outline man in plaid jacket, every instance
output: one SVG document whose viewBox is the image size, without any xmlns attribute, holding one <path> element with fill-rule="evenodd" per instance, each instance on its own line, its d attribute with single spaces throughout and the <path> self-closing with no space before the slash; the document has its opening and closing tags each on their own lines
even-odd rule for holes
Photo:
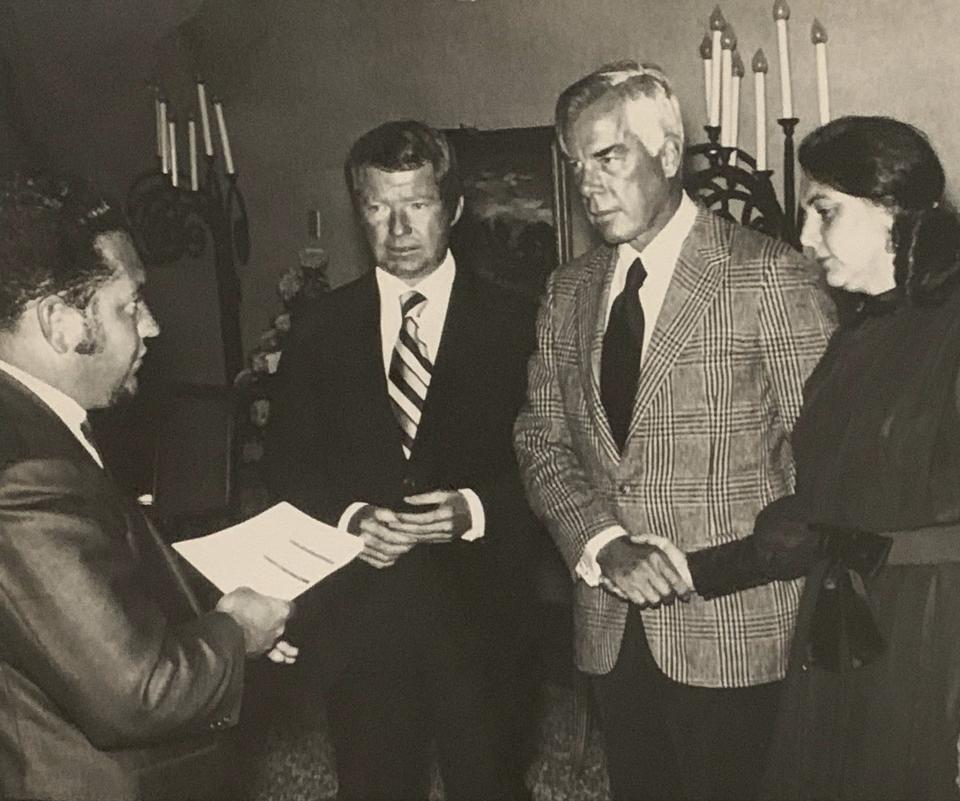
<svg viewBox="0 0 960 801">
<path fill-rule="evenodd" d="M 604 730 L 613 798 L 749 798 L 755 793 L 786 662 L 800 588 L 799 581 L 778 582 L 705 602 L 654 545 L 633 542 L 628 535 L 659 534 L 686 552 L 748 535 L 763 506 L 792 490 L 794 477 L 789 434 L 800 408 L 803 383 L 821 355 L 834 325 L 834 310 L 814 269 L 785 244 L 720 218 L 694 204 L 681 188 L 684 139 L 679 103 L 660 69 L 624 62 L 599 69 L 566 89 L 557 102 L 556 126 L 561 147 L 571 161 L 587 215 L 605 244 L 555 271 L 548 284 L 538 320 L 538 348 L 530 362 L 528 400 L 514 427 L 518 458 L 531 506 L 546 523 L 575 580 L 575 651 L 578 668 L 590 675 Z"/>
</svg>

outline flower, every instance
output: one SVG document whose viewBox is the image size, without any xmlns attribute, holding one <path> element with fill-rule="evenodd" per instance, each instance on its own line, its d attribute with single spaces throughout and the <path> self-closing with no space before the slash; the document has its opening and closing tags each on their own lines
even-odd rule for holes
<svg viewBox="0 0 960 801">
<path fill-rule="evenodd" d="M 251 404 L 250 411 L 250 418 L 252 423 L 262 429 L 268 421 L 270 410 L 270 401 L 264 397 L 256 400 Z"/>
<path fill-rule="evenodd" d="M 261 334 L 259 339 L 258 348 L 266 351 L 279 349 L 279 333 L 276 329 L 271 328 Z"/>
<path fill-rule="evenodd" d="M 278 315 L 274 318 L 273 325 L 275 330 L 281 333 L 286 333 L 290 331 L 291 325 L 291 317 L 290 312 L 285 312 Z"/>
<path fill-rule="evenodd" d="M 299 269 L 290 269 L 283 274 L 278 284 L 278 291 L 285 304 L 290 303 L 302 289 L 303 283 L 302 271 Z"/>
<path fill-rule="evenodd" d="M 281 356 L 281 351 L 278 350 L 271 352 L 265 354 L 267 373 L 271 375 L 276 374 Z"/>
<path fill-rule="evenodd" d="M 283 310 L 273 318 L 271 325 L 262 333 L 249 355 L 249 366 L 239 372 L 233 382 L 245 399 L 246 419 L 241 420 L 240 459 L 243 464 L 252 464 L 261 461 L 264 451 L 263 443 L 264 429 L 269 421 L 273 383 L 273 375 L 277 372 L 286 338 L 291 330 L 293 315 L 303 302 L 318 298 L 329 289 L 326 273 L 329 258 L 321 248 L 306 248 L 300 252 L 300 263 L 282 272 L 276 289 L 283 303 Z"/>
</svg>

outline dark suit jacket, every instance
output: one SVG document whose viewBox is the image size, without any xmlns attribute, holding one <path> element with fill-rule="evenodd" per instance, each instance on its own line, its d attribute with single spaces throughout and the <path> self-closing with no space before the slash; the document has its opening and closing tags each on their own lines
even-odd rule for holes
<svg viewBox="0 0 960 801">
<path fill-rule="evenodd" d="M 219 731 L 237 721 L 242 688 L 244 655 L 242 630 L 224 613 L 199 614 L 170 552 L 55 414 L 19 383 L 0 372 L 0 612 L 0 793 L 3 797 L 69 799 L 200 798 L 214 791 L 220 778 Z"/>
<path fill-rule="evenodd" d="M 317 587 L 318 626 L 333 630 L 330 650 L 348 657 L 359 649 L 383 659 L 386 652 L 428 654 L 445 645 L 466 655 L 479 644 L 471 635 L 486 627 L 493 638 L 498 625 L 515 626 L 515 604 L 524 590 L 532 519 L 522 493 L 511 442 L 511 426 L 525 393 L 525 363 L 533 346 L 534 308 L 459 266 L 418 432 L 409 463 L 403 456 L 398 425 L 389 404 L 381 350 L 379 295 L 374 271 L 331 293 L 298 314 L 280 364 L 279 385 L 267 441 L 268 480 L 279 495 L 309 513 L 334 525 L 350 502 L 361 501 L 393 508 L 402 506 L 404 496 L 440 488 L 475 490 L 486 514 L 486 535 L 479 541 L 417 546 L 390 567 L 379 571 L 357 560 Z"/>
</svg>

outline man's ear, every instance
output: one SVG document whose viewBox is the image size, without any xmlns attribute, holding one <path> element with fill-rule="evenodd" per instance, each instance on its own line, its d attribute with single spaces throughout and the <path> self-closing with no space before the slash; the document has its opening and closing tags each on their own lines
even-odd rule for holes
<svg viewBox="0 0 960 801">
<path fill-rule="evenodd" d="M 85 338 L 85 328 L 83 312 L 67 303 L 60 297 L 56 295 L 50 295 L 39 301 L 36 308 L 40 329 L 44 337 L 53 349 L 60 354 L 71 352 Z"/>
<path fill-rule="evenodd" d="M 464 206 L 464 199 L 461 194 L 458 199 L 456 207 L 454 212 L 451 218 L 450 225 L 451 228 L 458 222 L 462 215 L 463 210 Z"/>
<path fill-rule="evenodd" d="M 671 179 L 678 175 L 682 170 L 682 146 L 679 138 L 674 135 L 667 134 L 659 156 L 662 170 L 666 179 Z"/>
</svg>

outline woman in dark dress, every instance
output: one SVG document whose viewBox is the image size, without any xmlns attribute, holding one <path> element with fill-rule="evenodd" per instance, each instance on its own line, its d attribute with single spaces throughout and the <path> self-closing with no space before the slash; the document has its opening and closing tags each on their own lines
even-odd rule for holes
<svg viewBox="0 0 960 801">
<path fill-rule="evenodd" d="M 803 244 L 817 257 L 830 284 L 860 298 L 806 385 L 803 409 L 792 437 L 797 473 L 796 494 L 772 503 L 760 514 L 752 537 L 686 555 L 653 537 L 687 573 L 698 593 L 709 598 L 769 581 L 807 575 L 776 734 L 767 760 L 766 795 L 776 799 L 956 799 L 960 720 L 960 344 L 960 223 L 943 205 L 944 176 L 941 164 L 923 134 L 906 124 L 880 117 L 845 117 L 814 130 L 801 144 L 798 158 L 805 174 Z"/>
</svg>

